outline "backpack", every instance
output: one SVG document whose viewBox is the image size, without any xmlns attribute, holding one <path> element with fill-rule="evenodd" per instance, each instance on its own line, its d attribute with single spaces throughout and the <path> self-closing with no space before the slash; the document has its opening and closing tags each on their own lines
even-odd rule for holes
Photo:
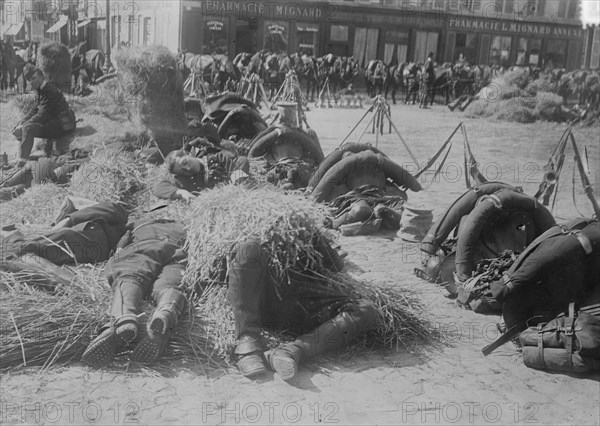
<svg viewBox="0 0 600 426">
<path fill-rule="evenodd" d="M 533 368 L 571 373 L 582 373 L 596 370 L 600 370 L 600 318 L 591 313 L 599 314 L 598 304 L 575 312 L 575 304 L 570 302 L 568 316 L 561 315 L 550 322 L 540 324 L 536 327 L 531 327 L 520 334 L 519 339 L 523 347 L 523 360 L 526 366 Z"/>
</svg>

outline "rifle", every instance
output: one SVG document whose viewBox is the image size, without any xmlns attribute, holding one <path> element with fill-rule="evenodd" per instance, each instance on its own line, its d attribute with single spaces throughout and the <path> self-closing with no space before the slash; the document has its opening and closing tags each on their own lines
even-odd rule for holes
<svg viewBox="0 0 600 426">
<path fill-rule="evenodd" d="M 574 137 L 572 133 L 569 134 L 575 154 L 575 158 L 579 171 L 584 189 L 586 194 L 590 200 L 594 211 L 596 216 L 596 218 L 600 218 L 600 207 L 597 201 L 594 196 L 592 187 L 586 172 L 576 143 Z"/>
<path fill-rule="evenodd" d="M 493 342 L 482 349 L 483 356 L 486 356 L 492 353 L 496 349 L 517 337 L 519 334 L 528 328 L 527 321 L 523 321 L 516 324 L 499 337 Z"/>
<path fill-rule="evenodd" d="M 520 321 L 505 332 L 493 342 L 482 349 L 482 352 L 485 357 L 501 346 L 519 336 L 520 333 L 526 330 L 529 326 L 534 326 L 540 323 L 548 322 L 556 317 L 556 316 L 552 311 L 539 311 L 536 315 L 526 320 Z"/>
</svg>

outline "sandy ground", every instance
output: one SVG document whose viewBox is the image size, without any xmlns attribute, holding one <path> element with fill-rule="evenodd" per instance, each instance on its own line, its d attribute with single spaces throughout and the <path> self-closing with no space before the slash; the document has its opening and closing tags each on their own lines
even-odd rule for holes
<svg viewBox="0 0 600 426">
<path fill-rule="evenodd" d="M 157 370 L 117 367 L 101 371 L 88 369 L 77 363 L 39 374 L 37 368 L 2 374 L 0 384 L 0 423 L 64 424 L 316 424 L 488 424 L 599 424 L 600 387 L 598 375 L 579 378 L 527 369 L 512 342 L 486 358 L 479 350 L 497 337 L 497 316 L 483 316 L 459 308 L 441 289 L 414 276 L 412 271 L 422 258 L 417 245 L 402 242 L 398 237 L 341 237 L 342 247 L 349 252 L 349 270 L 358 278 L 386 281 L 417 289 L 428 310 L 434 328 L 450 340 L 449 348 L 397 348 L 351 356 L 332 355 L 307 366 L 293 382 L 287 383 L 274 374 L 257 383 L 244 378 L 235 371 L 206 371 L 202 366 L 187 362 L 163 365 Z M 527 125 L 470 119 L 439 106 L 427 111 L 405 106 L 392 106 L 392 117 L 419 162 L 423 163 L 431 156 L 460 121 L 465 121 L 474 154 L 487 178 L 523 186 L 528 195 L 536 192 L 549 153 L 564 130 L 564 125 L 542 123 Z M 462 138 L 459 132 L 439 183 L 422 182 L 428 189 L 420 194 L 408 194 L 412 203 L 424 202 L 438 213 L 466 189 L 462 159 Z M 317 131 L 326 154 L 336 147 L 366 110 L 314 109 L 308 112 L 308 122 Z M 555 215 L 558 221 L 578 217 L 571 195 L 572 152 L 569 148 Z M 594 188 L 600 192 L 600 147 L 597 129 L 576 129 L 575 134 L 580 146 L 587 145 Z M 379 148 L 407 167 L 412 167 L 410 157 L 397 136 L 385 135 L 379 139 Z M 7 104 L 1 104 L 0 152 L 15 153 L 9 133 L 14 115 Z M 88 118 L 82 124 L 96 140 L 95 129 L 123 132 L 123 125 L 115 126 L 100 117 Z M 587 215 L 591 208 L 577 182 L 576 205 Z M 363 140 L 375 143 L 375 136 L 367 134 Z"/>
</svg>

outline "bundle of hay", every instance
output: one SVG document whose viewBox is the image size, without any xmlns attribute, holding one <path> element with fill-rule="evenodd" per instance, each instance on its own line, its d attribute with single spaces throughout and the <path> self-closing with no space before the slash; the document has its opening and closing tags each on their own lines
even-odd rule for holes
<svg viewBox="0 0 600 426">
<path fill-rule="evenodd" d="M 92 266 L 84 265 L 73 268 L 67 268 L 75 273 L 75 278 L 72 283 L 53 292 L 41 290 L 44 286 L 34 275 L 25 272 L 13 273 L 0 269 L 1 294 L 0 301 L 0 370 L 25 366 L 42 366 L 46 369 L 56 364 L 79 360 L 86 347 L 96 336 L 100 327 L 110 321 L 107 312 L 111 298 L 110 289 L 103 276 L 103 265 Z M 211 367 L 222 367 L 226 365 L 221 358 L 215 356 L 216 352 L 209 340 L 206 330 L 208 324 L 198 313 L 191 309 L 184 317 L 173 336 L 164 360 L 186 359 Z M 146 303 L 140 325 L 140 336 L 125 349 L 124 354 L 130 350 L 144 337 L 145 323 L 154 306 Z"/>
<path fill-rule="evenodd" d="M 115 58 L 119 69 L 119 83 L 123 92 L 130 115 L 141 131 L 148 130 L 151 136 L 157 143 L 164 155 L 177 147 L 185 131 L 186 124 L 184 111 L 183 80 L 175 57 L 167 48 L 160 46 L 126 49 L 118 51 Z"/>
<path fill-rule="evenodd" d="M 116 79 L 110 80 L 96 86 L 93 94 L 85 97 L 75 97 L 73 101 L 73 108 L 76 113 L 84 113 L 92 115 L 100 115 L 115 121 L 126 121 L 128 118 L 128 110 L 125 103 L 125 97 L 119 86 Z"/>
<path fill-rule="evenodd" d="M 208 324 L 209 340 L 217 352 L 224 358 L 228 357 L 235 343 L 234 320 L 227 294 L 226 277 L 226 260 L 234 244 L 252 236 L 258 238 L 269 255 L 270 269 L 279 280 L 279 285 L 294 285 L 287 274 L 292 270 L 299 271 L 308 270 L 326 280 L 315 283 L 324 292 L 342 290 L 349 295 L 370 300 L 376 307 L 379 317 L 379 328 L 366 339 L 370 345 L 391 346 L 404 345 L 413 340 L 428 341 L 432 337 L 427 323 L 421 316 L 423 310 L 412 293 L 395 285 L 383 286 L 355 281 L 345 274 L 332 274 L 325 266 L 323 260 L 310 242 L 311 235 L 326 235 L 323 225 L 327 216 L 325 208 L 321 205 L 310 202 L 300 196 L 264 188 L 252 190 L 236 186 L 226 186 L 201 193 L 187 212 L 188 246 L 188 266 L 184 280 L 190 288 L 198 284 L 204 285 L 198 305 L 202 316 Z M 283 334 L 265 334 L 270 346 L 274 346 L 291 337 Z"/>
<path fill-rule="evenodd" d="M 36 64 L 44 73 L 47 80 L 56 83 L 64 93 L 70 93 L 71 89 L 71 56 L 68 47 L 58 42 L 48 42 L 40 46 L 37 57 Z"/>
<path fill-rule="evenodd" d="M 25 193 L 9 202 L 3 203 L 1 208 L 0 223 L 3 226 L 14 224 L 19 230 L 44 232 L 50 229 L 50 225 L 54 220 L 58 210 L 65 197 L 69 194 L 66 187 L 57 185 L 52 183 L 36 184 L 25 191 Z"/>
<path fill-rule="evenodd" d="M 322 260 L 313 250 L 310 239 L 325 232 L 323 225 L 327 216 L 326 207 L 308 201 L 302 196 L 282 192 L 273 188 L 260 188 L 252 190 L 239 186 L 229 185 L 202 192 L 194 201 L 187 213 L 189 262 L 189 267 L 185 278 L 191 283 L 210 281 L 215 275 L 214 265 L 220 266 L 235 244 L 243 241 L 251 235 L 259 239 L 271 257 L 272 265 L 280 281 L 284 281 L 290 269 L 301 270 L 309 268 L 319 273 L 327 272 Z"/>
<path fill-rule="evenodd" d="M 481 90 L 476 99 L 466 110 L 467 117 L 489 117 L 512 122 L 531 123 L 540 120 L 563 122 L 572 119 L 562 108 L 564 98 L 552 92 L 556 90 L 555 84 L 551 83 L 549 76 L 541 75 L 537 80 L 533 80 L 528 72 L 518 70 L 509 72 L 496 78 L 486 87 Z"/>
<path fill-rule="evenodd" d="M 87 345 L 95 335 L 97 326 L 106 320 L 106 312 L 110 298 L 108 287 L 100 279 L 100 267 L 91 272 L 84 265 L 86 280 L 76 280 L 69 286 L 52 293 L 36 289 L 28 284 L 28 277 L 4 272 L 0 272 L 0 278 L 5 282 L 14 282 L 8 291 L 4 288 L 0 300 L 0 369 L 23 366 L 41 365 L 47 368 L 58 362 L 65 362 L 79 357 Z"/>
<path fill-rule="evenodd" d="M 131 209 L 138 205 L 139 198 L 144 194 L 140 191 L 145 191 L 143 166 L 135 157 L 133 153 L 121 150 L 103 149 L 93 154 L 89 162 L 83 164 L 72 176 L 70 190 L 75 195 L 91 199 L 100 202 L 108 201 L 118 202 Z"/>
</svg>

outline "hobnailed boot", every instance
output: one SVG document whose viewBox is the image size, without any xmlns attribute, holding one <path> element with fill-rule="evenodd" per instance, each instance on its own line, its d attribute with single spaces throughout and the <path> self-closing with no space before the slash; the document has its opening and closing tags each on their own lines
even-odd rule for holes
<svg viewBox="0 0 600 426">
<path fill-rule="evenodd" d="M 266 373 L 267 369 L 263 358 L 264 346 L 259 337 L 251 334 L 243 334 L 238 340 L 234 353 L 236 364 L 241 374 L 249 378 L 256 378 Z"/>
<path fill-rule="evenodd" d="M 180 318 L 184 311 L 186 304 L 186 297 L 179 291 L 174 289 L 162 293 L 157 303 L 157 307 L 152 314 L 147 323 L 147 334 L 137 346 L 132 353 L 130 358 L 132 361 L 144 364 L 150 364 L 156 362 L 166 350 L 171 335 L 176 329 Z"/>
<path fill-rule="evenodd" d="M 137 337 L 138 329 L 138 319 L 136 315 L 126 315 L 113 320 L 101 328 L 100 333 L 87 347 L 82 356 L 82 362 L 87 365 L 93 367 L 101 367 L 107 363 L 119 352 L 123 350 L 123 348 Z"/>
<path fill-rule="evenodd" d="M 319 326 L 311 333 L 301 336 L 293 342 L 285 344 L 281 347 L 265 353 L 266 358 L 271 368 L 280 375 L 283 380 L 290 380 L 297 374 L 299 364 L 303 358 L 309 358 L 328 351 L 339 350 L 346 346 L 359 335 L 376 326 L 376 312 L 371 304 L 364 302 L 356 305 L 352 311 L 347 311 L 339 314 L 335 317 Z"/>
<path fill-rule="evenodd" d="M 138 313 L 141 311 L 139 306 L 143 298 L 143 289 L 133 281 L 122 280 L 113 284 L 113 292 L 111 306 L 111 322 L 102 327 L 99 334 L 89 345 L 82 356 L 82 363 L 95 367 L 99 367 L 109 362 L 115 354 L 119 352 L 128 344 L 137 337 L 138 329 Z"/>
</svg>

